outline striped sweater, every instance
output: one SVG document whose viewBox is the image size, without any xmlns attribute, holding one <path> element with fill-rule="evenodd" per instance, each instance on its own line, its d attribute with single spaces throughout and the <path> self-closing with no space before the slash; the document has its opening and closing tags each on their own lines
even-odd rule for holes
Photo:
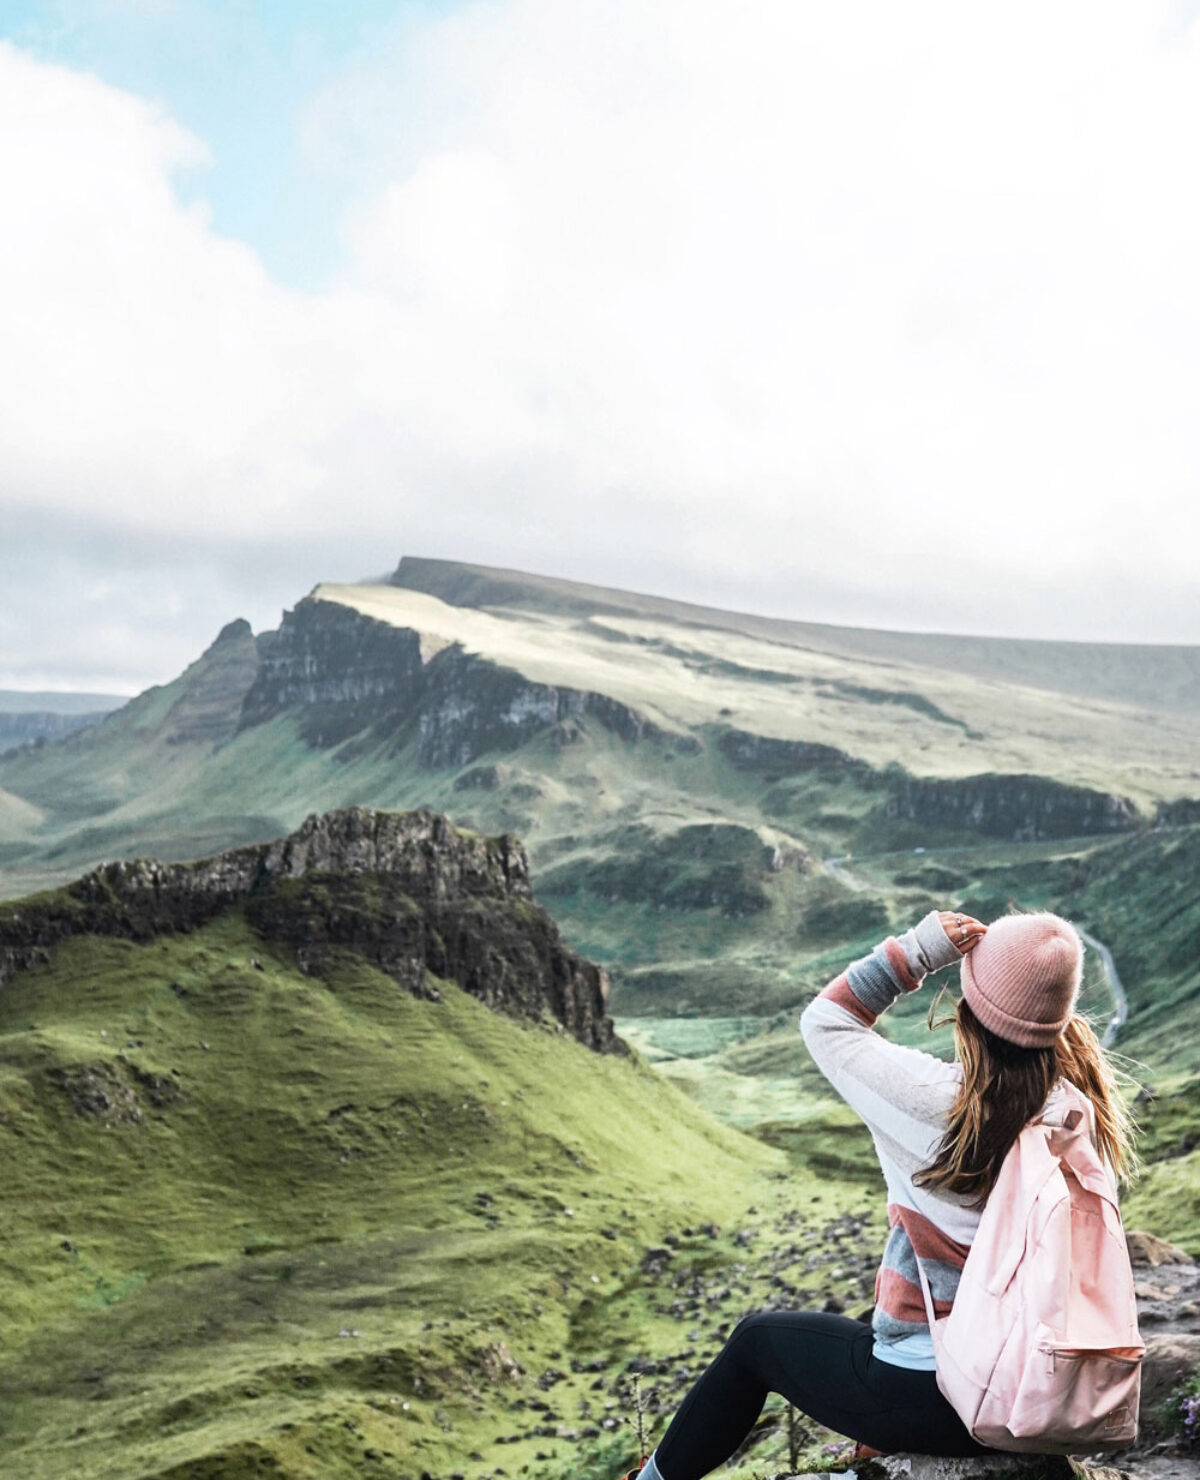
<svg viewBox="0 0 1200 1480">
<path fill-rule="evenodd" d="M 913 1186 L 912 1175 L 932 1160 L 961 1080 L 960 1067 L 924 1052 L 890 1042 L 872 1028 L 878 1016 L 903 993 L 917 989 L 925 975 L 961 958 L 932 910 L 916 926 L 899 936 L 890 936 L 834 978 L 800 1015 L 799 1028 L 815 1062 L 844 1100 L 863 1118 L 871 1132 L 887 1187 L 890 1232 L 875 1283 L 874 1354 L 899 1365 L 934 1370 L 933 1350 L 916 1263 L 923 1265 L 939 1317 L 949 1310 L 981 1214 L 958 1197 Z"/>
</svg>

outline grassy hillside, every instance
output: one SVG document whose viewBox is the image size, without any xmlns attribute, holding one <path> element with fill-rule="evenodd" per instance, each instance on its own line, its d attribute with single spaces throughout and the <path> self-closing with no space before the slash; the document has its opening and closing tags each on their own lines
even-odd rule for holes
<svg viewBox="0 0 1200 1480">
<path fill-rule="evenodd" d="M 600 1422 L 625 1359 L 672 1349 L 681 1333 L 638 1270 L 646 1247 L 673 1231 L 713 1269 L 732 1264 L 733 1245 L 697 1224 L 737 1225 L 751 1203 L 776 1215 L 802 1204 L 806 1221 L 839 1212 L 840 1195 L 787 1175 L 784 1156 L 717 1124 L 637 1059 L 597 1054 L 560 1035 L 498 1016 L 449 982 L 436 982 L 441 1001 L 420 1000 L 350 955 L 319 979 L 304 976 L 232 912 L 194 934 L 141 944 L 85 936 L 61 946 L 49 964 L 17 975 L 0 996 L 0 1129 L 7 1180 L 6 1256 L 0 1287 L 6 1342 L 0 1369 L 0 1438 L 8 1464 L 37 1477 L 446 1474 L 498 1463 L 497 1434 L 530 1427 L 547 1392 L 574 1440 L 535 1435 L 504 1450 L 506 1472 L 548 1473 L 614 1441 Z M 737 1315 L 736 1291 L 704 1312 L 704 1328 Z"/>
<path fill-rule="evenodd" d="M 21 847 L 43 820 L 44 814 L 33 804 L 6 791 L 0 791 L 0 859 L 4 858 L 4 850 L 8 849 L 10 855 L 20 852 Z"/>
<path fill-rule="evenodd" d="M 12 1471 L 39 1480 L 82 1474 L 102 1480 L 385 1477 L 401 1474 L 611 1477 L 632 1461 L 633 1364 L 642 1364 L 647 1432 L 653 1443 L 683 1392 L 741 1313 L 775 1303 L 862 1309 L 885 1234 L 877 1169 L 864 1131 L 846 1111 L 811 1105 L 806 1119 L 762 1128 L 764 1144 L 717 1124 L 638 1058 L 594 1054 L 567 1037 L 499 1016 L 446 980 L 435 982 L 441 1001 L 421 1000 L 348 954 L 319 978 L 304 975 L 233 911 L 196 933 L 140 944 L 85 936 L 60 948 L 50 963 L 17 976 L 0 996 L 0 1134 L 8 1179 L 0 1310 L 7 1336 L 0 1368 L 0 1442 Z M 1167 1157 L 1131 1210 L 1132 1220 L 1196 1246 L 1194 1181 L 1175 1207 L 1165 1201 L 1186 1169 L 1176 1155 L 1193 1134 L 1194 1091 L 1158 1101 L 1155 1154 Z M 773 1400 L 746 1452 L 745 1474 L 782 1463 L 780 1405 Z M 813 1430 L 811 1462 L 828 1436 Z"/>
<path fill-rule="evenodd" d="M 632 1055 L 594 1053 L 549 1021 L 519 1021 L 484 1006 L 488 983 L 382 971 L 355 946 L 376 931 L 407 952 L 409 911 L 359 871 L 340 890 L 318 877 L 307 896 L 286 873 L 302 855 L 280 851 L 272 900 L 173 918 L 196 872 L 137 871 L 103 875 L 76 896 L 6 907 L 9 951 L 33 917 L 65 918 L 87 899 L 122 937 L 74 934 L 24 970 L 0 950 L 0 1140 L 7 1176 L 5 1259 L 0 1268 L 0 1441 L 8 1467 L 30 1480 L 231 1480 L 406 1476 L 609 1480 L 633 1462 L 634 1373 L 641 1373 L 650 1443 L 739 1315 L 768 1304 L 862 1311 L 885 1235 L 879 1174 L 863 1127 L 830 1100 L 794 1032 L 797 1001 L 939 891 L 996 910 L 1019 888 L 1023 904 L 1070 899 L 1098 932 L 1147 932 L 1157 945 L 1131 986 L 1150 996 L 1175 979 L 1186 1003 L 1194 829 L 1071 847 L 1029 843 L 1001 861 L 994 850 L 856 860 L 839 881 L 766 826 L 734 828 L 695 820 L 623 850 L 615 839 L 604 874 L 575 880 L 580 899 L 610 890 L 634 950 L 705 967 L 684 923 L 708 920 L 727 954 L 707 984 L 736 1010 L 701 1018 L 646 1016 L 630 1032 L 670 1073 Z M 1194 1079 L 1172 1070 L 1143 1109 L 1151 1169 L 1128 1203 L 1129 1219 L 1200 1252 Z M 781 1406 L 773 1401 L 735 1468 L 747 1476 L 782 1464 Z M 905 1002 L 888 1029 L 924 1041 L 923 1002 Z M 654 931 L 642 892 L 682 891 Z M 115 885 L 139 880 L 156 913 L 143 920 Z M 737 965 L 759 970 L 760 1000 L 743 1012 Z M 1129 1029 L 1154 1035 L 1182 1011 L 1168 1004 Z M 363 867 L 371 832 L 347 830 L 347 861 Z M 1104 976 L 1089 956 L 1088 1000 L 1105 1004 Z M 217 752 L 226 764 L 257 734 L 249 730 Z M 202 868 L 216 882 L 232 877 L 231 859 Z M 570 753 L 589 766 L 605 751 L 580 743 Z M 1136 907 L 1153 878 L 1158 914 Z M 810 1464 L 828 1436 L 810 1432 Z M 788 974 L 787 940 L 803 964 Z M 555 864 L 572 881 L 567 848 Z"/>
<path fill-rule="evenodd" d="M 105 715 L 126 702 L 122 697 L 102 694 L 0 690 L 0 755 L 18 747 L 38 747 L 96 723 Z"/>
</svg>

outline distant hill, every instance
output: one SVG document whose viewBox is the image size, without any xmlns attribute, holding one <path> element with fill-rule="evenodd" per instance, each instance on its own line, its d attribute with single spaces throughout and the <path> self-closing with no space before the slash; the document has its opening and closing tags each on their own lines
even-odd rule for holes
<svg viewBox="0 0 1200 1480">
<path fill-rule="evenodd" d="M 1194 701 L 1199 649 L 945 637 L 783 622 L 516 572 L 406 557 L 387 582 L 319 586 L 266 634 L 234 620 L 176 681 L 150 689 L 83 733 L 0 759 L 0 889 L 12 895 L 52 883 L 104 859 L 143 854 L 178 860 L 287 833 L 310 811 L 349 805 L 433 808 L 485 833 L 516 832 L 528 845 L 535 894 L 551 906 L 573 945 L 609 970 L 617 1019 L 771 1017 L 885 931 L 940 903 L 1000 912 L 1012 903 L 1060 908 L 1109 946 L 1132 991 L 1124 1044 L 1200 1059 L 1200 1024 L 1191 1024 L 1200 987 L 1188 943 L 1200 935 L 1200 908 L 1185 884 L 1200 819 L 1200 713 Z M 1167 884 L 1183 894 L 1165 915 L 1158 907 Z"/>
<path fill-rule="evenodd" d="M 39 743 L 62 738 L 78 729 L 97 723 L 106 714 L 127 702 L 127 696 L 49 691 L 41 692 L 0 689 L 0 754 L 16 746 Z"/>
<path fill-rule="evenodd" d="M 63 715 L 96 714 L 106 713 L 128 702 L 128 696 L 93 692 L 35 691 L 0 689 L 0 714 L 39 712 Z"/>
</svg>

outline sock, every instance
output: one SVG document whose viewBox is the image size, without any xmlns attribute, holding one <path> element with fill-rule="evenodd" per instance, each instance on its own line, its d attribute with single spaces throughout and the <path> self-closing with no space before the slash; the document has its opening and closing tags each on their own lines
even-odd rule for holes
<svg viewBox="0 0 1200 1480">
<path fill-rule="evenodd" d="M 652 1452 L 647 1462 L 637 1476 L 637 1480 L 665 1480 L 657 1466 L 655 1454 Z"/>
</svg>

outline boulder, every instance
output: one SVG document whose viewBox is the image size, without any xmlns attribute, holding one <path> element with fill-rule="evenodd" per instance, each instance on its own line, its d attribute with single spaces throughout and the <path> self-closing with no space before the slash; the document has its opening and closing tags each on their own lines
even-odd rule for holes
<svg viewBox="0 0 1200 1480">
<path fill-rule="evenodd" d="M 859 1461 L 843 1473 L 856 1476 L 858 1480 L 1129 1480 L 1130 1472 L 1112 1467 L 1086 1465 L 1065 1457 L 992 1453 L 966 1458 L 955 1458 L 902 1453 Z M 786 1480 L 818 1480 L 817 1476 L 788 1476 Z M 827 1471 L 819 1480 L 829 1480 Z"/>
<path fill-rule="evenodd" d="M 1142 1267 L 1156 1268 L 1163 1264 L 1191 1264 L 1195 1262 L 1190 1254 L 1165 1240 L 1145 1230 L 1129 1230 L 1125 1236 L 1131 1261 L 1135 1268 Z"/>
</svg>

